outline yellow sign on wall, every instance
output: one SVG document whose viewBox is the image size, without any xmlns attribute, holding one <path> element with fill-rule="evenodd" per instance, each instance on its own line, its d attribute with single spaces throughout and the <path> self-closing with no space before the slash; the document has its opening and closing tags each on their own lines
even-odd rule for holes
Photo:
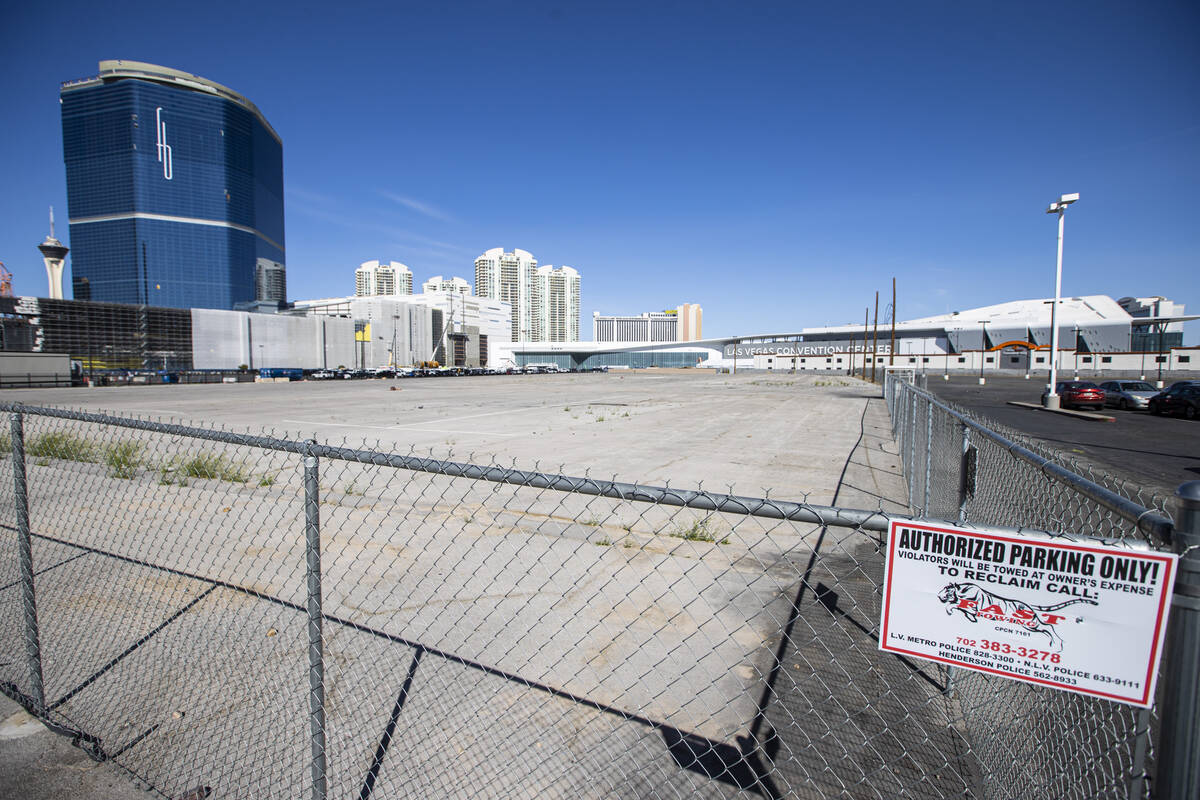
<svg viewBox="0 0 1200 800">
<path fill-rule="evenodd" d="M 370 323 L 366 323 L 361 326 L 363 327 L 356 326 L 355 335 L 355 341 L 371 341 L 371 328 Z"/>
</svg>

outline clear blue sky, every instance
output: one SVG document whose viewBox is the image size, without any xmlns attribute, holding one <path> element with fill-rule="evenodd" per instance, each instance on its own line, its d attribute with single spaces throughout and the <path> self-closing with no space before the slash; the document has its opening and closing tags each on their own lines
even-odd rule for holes
<svg viewBox="0 0 1200 800">
<path fill-rule="evenodd" d="M 14 274 L 17 294 L 45 294 L 45 274 L 34 246 L 46 235 L 46 206 L 67 217 L 58 96 L 59 82 L 95 74 L 100 59 L 125 57 L 187 70 L 232 87 L 257 104 L 284 139 L 288 290 L 292 298 L 351 293 L 356 264 L 371 258 L 402 260 L 420 281 L 438 273 L 473 278 L 473 259 L 488 247 L 524 248 L 545 264 L 574 266 L 583 275 L 582 335 L 590 339 L 590 313 L 632 313 L 700 302 L 708 336 L 860 321 L 877 288 L 887 303 L 892 276 L 898 277 L 900 319 L 1052 294 L 1056 225 L 1044 207 L 1063 192 L 1083 194 L 1067 216 L 1064 294 L 1165 295 L 1200 313 L 1200 9 L 1195 2 L 561 3 L 5 3 L 0 26 L 5 79 L 0 87 L 0 258 Z M 1185 340 L 1200 341 L 1195 322 Z"/>
</svg>

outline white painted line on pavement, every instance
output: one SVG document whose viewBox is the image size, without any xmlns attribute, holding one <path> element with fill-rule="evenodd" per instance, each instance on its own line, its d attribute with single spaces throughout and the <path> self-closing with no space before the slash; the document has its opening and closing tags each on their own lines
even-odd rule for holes
<svg viewBox="0 0 1200 800">
<path fill-rule="evenodd" d="M 455 417 L 443 417 L 429 420 L 426 422 L 419 422 L 409 423 L 412 425 L 418 425 L 449 422 L 482 417 L 518 413 L 534 410 L 545 410 L 554 407 L 547 405 L 536 406 L 513 409 L 509 409 Z"/>
<path fill-rule="evenodd" d="M 408 430 L 416 432 L 428 432 L 447 433 L 464 435 L 487 436 L 513 437 L 523 435 L 516 433 L 489 432 L 487 431 L 467 431 L 450 429 L 430 428 L 419 428 L 407 426 L 396 426 L 388 430 Z"/>
<path fill-rule="evenodd" d="M 282 423 L 315 427 L 345 427 L 386 431 L 398 431 L 407 430 L 419 432 L 449 433 L 463 435 L 511 437 L 522 435 L 518 433 L 508 433 L 484 431 L 473 431 L 420 427 L 416 427 L 409 425 L 387 426 L 378 426 L 328 421 L 323 422 L 308 420 L 284 419 Z"/>
<path fill-rule="evenodd" d="M 391 426 L 384 426 L 362 425 L 357 424 L 332 421 L 319 421 L 288 419 L 282 419 L 282 423 L 310 426 L 327 427 L 345 427 L 360 428 L 376 430 L 391 430 Z"/>
</svg>

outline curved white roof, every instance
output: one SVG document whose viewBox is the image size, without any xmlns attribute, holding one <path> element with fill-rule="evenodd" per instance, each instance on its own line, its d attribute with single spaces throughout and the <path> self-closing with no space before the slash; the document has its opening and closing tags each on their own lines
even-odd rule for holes
<svg viewBox="0 0 1200 800">
<path fill-rule="evenodd" d="M 99 75 L 95 77 L 65 82 L 62 86 L 62 91 L 69 91 L 99 82 L 105 82 L 124 78 L 143 80 L 173 85 L 191 90 L 219 96 L 242 106 L 254 114 L 276 140 L 281 143 L 281 138 L 255 104 L 239 93 L 223 85 L 197 75 L 168 67 L 137 61 L 115 59 L 111 60 L 101 60 L 98 65 Z"/>
</svg>

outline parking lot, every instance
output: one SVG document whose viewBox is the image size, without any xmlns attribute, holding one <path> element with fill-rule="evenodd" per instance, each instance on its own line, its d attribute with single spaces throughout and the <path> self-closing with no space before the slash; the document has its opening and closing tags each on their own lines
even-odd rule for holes
<svg viewBox="0 0 1200 800">
<path fill-rule="evenodd" d="M 891 786 L 904 741 L 946 741 L 922 755 L 921 779 L 942 794 L 960 793 L 971 768 L 944 763 L 957 735 L 937 697 L 937 675 L 878 660 L 869 626 L 878 615 L 876 538 L 851 528 L 823 534 L 818 526 L 508 486 L 322 458 L 320 468 L 330 777 L 339 797 L 363 796 L 366 774 L 383 795 L 470 796 L 472 779 L 485 774 L 497 796 L 603 797 L 665 792 L 675 796 L 746 797 L 756 775 L 724 773 L 758 730 L 774 730 L 787 749 L 769 778 L 786 794 L 815 798 L 871 774 Z M 112 759 L 173 794 L 203 783 L 218 796 L 296 797 L 306 728 L 303 477 L 296 455 L 230 445 L 220 452 L 238 475 L 207 478 L 178 469 L 181 459 L 209 446 L 180 437 L 83 426 L 27 414 L 29 488 L 47 693 L 62 718 L 96 735 Z M 840 376 L 768 376 L 642 370 L 626 373 L 34 390 L 5 395 L 7 399 L 185 422 L 327 442 L 678 487 L 902 512 L 903 484 L 879 388 Z M 44 452 L 50 433 L 114 445 L 135 441 L 143 460 L 129 476 L 116 476 L 103 464 Z M 809 602 L 780 642 L 804 570 L 823 583 L 825 604 Z M 0 634 L 16 652 L 20 607 L 12 602 L 0 618 Z M 762 701 L 766 676 L 776 683 L 775 702 Z M 10 663 L 0 677 L 19 682 L 22 673 Z M 853 742 L 839 734 L 848 717 L 854 720 Z M 12 558 L 6 585 L 16 598 Z M 382 738 L 402 709 L 402 725 Z"/>
<path fill-rule="evenodd" d="M 3 396 L 10 401 L 106 411 L 259 432 L 269 429 L 279 436 L 355 445 L 395 452 L 417 451 L 474 462 L 498 460 L 528 469 L 539 463 L 543 470 L 639 482 L 727 490 L 731 484 L 742 493 L 758 495 L 765 488 L 789 497 L 810 496 L 812 502 L 827 503 L 835 487 L 838 472 L 859 433 L 858 415 L 867 396 L 881 396 L 878 388 L 848 377 L 720 375 L 698 370 L 636 370 L 605 373 L 350 380 L 303 382 L 136 386 L 12 391 Z"/>
<path fill-rule="evenodd" d="M 1038 403 L 1045 386 L 1045 376 L 1029 378 L 988 376 L 986 385 L 980 387 L 976 376 L 952 376 L 946 381 L 939 375 L 929 375 L 928 387 L 938 396 L 1035 438 L 1068 455 L 1170 497 L 1181 483 L 1200 479 L 1200 424 L 1177 417 L 1155 416 L 1143 411 L 1124 411 L 1110 407 L 1103 412 L 1115 418 L 1115 422 L 1096 421 L 1009 405 L 1010 401 Z M 1119 379 L 1107 376 L 1095 382 Z"/>
</svg>

